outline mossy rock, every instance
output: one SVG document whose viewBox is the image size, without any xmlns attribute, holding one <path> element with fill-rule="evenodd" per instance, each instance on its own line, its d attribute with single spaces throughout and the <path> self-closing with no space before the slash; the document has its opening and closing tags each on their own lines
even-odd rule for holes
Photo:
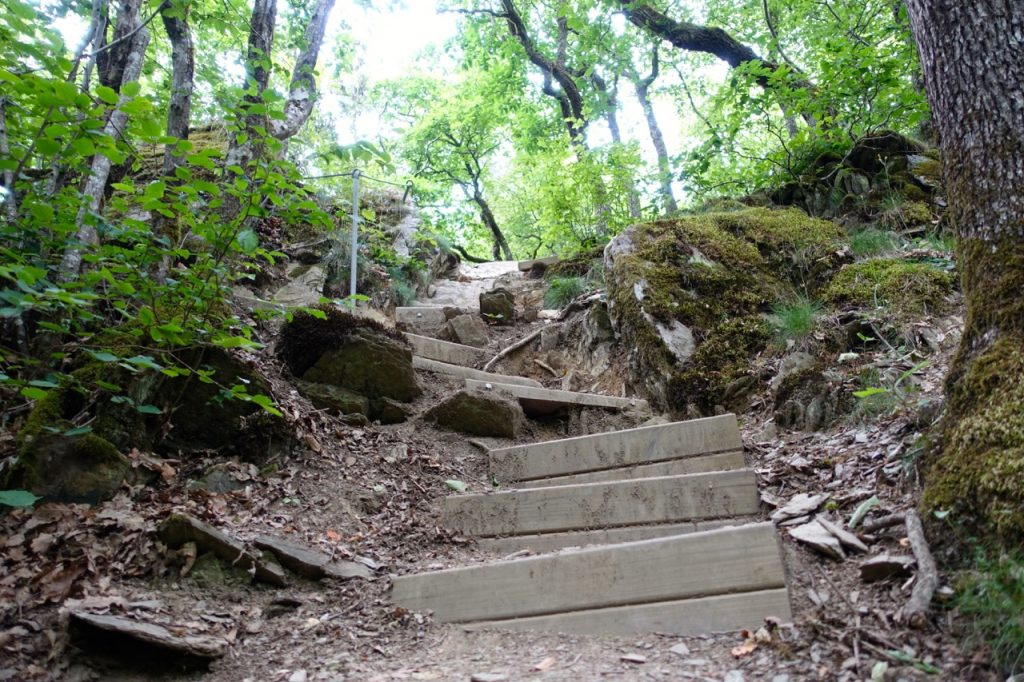
<svg viewBox="0 0 1024 682">
<path fill-rule="evenodd" d="M 477 390 L 466 389 L 458 392 L 430 410 L 423 416 L 426 420 L 436 422 L 439 426 L 471 435 L 486 437 L 514 438 L 519 435 L 525 422 L 525 415 L 517 400 Z"/>
<path fill-rule="evenodd" d="M 605 275 L 610 298 L 610 316 L 628 353 L 629 381 L 657 407 L 680 414 L 710 414 L 727 402 L 738 408 L 751 388 L 749 365 L 752 357 L 765 348 L 772 336 L 764 317 L 773 304 L 802 289 L 811 294 L 839 267 L 845 234 L 833 223 L 812 218 L 799 209 L 748 209 L 689 216 L 632 227 L 610 243 L 605 252 Z"/>
<path fill-rule="evenodd" d="M 9 489 L 26 489 L 48 501 L 95 504 L 113 497 L 132 473 L 131 462 L 108 441 L 94 434 L 67 437 L 60 434 L 45 434 L 24 437 L 16 463 L 2 485 Z"/>
<path fill-rule="evenodd" d="M 309 382 L 299 380 L 294 383 L 300 393 L 306 397 L 319 409 L 327 409 L 343 415 L 354 414 L 370 415 L 370 403 L 368 398 L 360 394 L 335 385 Z"/>
<path fill-rule="evenodd" d="M 292 320 L 282 327 L 278 349 L 279 354 L 293 375 L 300 378 L 326 353 L 342 346 L 350 335 L 360 331 L 365 331 L 394 340 L 400 344 L 405 343 L 401 333 L 367 317 L 356 316 L 332 306 L 323 306 L 318 308 L 316 314 L 304 311 L 295 312 Z"/>
<path fill-rule="evenodd" d="M 873 309 L 880 307 L 887 307 L 896 321 L 903 321 L 913 316 L 929 313 L 940 313 L 950 307 L 949 297 L 955 290 L 957 282 L 954 274 L 929 263 L 908 261 L 901 258 L 874 258 L 845 266 L 822 292 L 822 297 L 825 302 L 838 307 Z"/>
<path fill-rule="evenodd" d="M 354 330 L 345 336 L 336 347 L 323 353 L 301 376 L 306 382 L 335 385 L 370 398 L 391 398 L 404 402 L 412 401 L 423 393 L 416 380 L 416 374 L 412 364 L 412 353 L 407 344 L 368 328 Z"/>
<path fill-rule="evenodd" d="M 372 401 L 370 406 L 371 410 L 370 415 L 382 424 L 394 424 L 403 423 L 413 416 L 413 411 L 408 407 L 397 401 L 387 398 L 377 398 Z"/>
</svg>

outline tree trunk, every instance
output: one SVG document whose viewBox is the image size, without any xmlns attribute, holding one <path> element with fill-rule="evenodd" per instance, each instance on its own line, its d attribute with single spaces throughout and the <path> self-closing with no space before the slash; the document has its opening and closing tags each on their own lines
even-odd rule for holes
<svg viewBox="0 0 1024 682">
<path fill-rule="evenodd" d="M 80 273 L 82 258 L 82 248 L 99 244 L 95 223 L 112 165 L 111 160 L 102 154 L 95 154 L 82 189 L 82 199 L 76 218 L 76 241 L 66 250 L 62 260 L 61 277 L 66 281 L 73 280 Z M 140 2 L 128 0 L 121 8 L 134 8 L 135 16 L 119 13 L 116 35 L 129 35 L 121 30 L 121 21 L 135 28 L 121 45 L 128 45 L 130 49 L 117 51 L 124 60 L 123 65 L 107 63 L 105 72 L 119 74 L 120 81 L 105 81 L 118 92 L 126 83 L 139 80 L 150 37 L 146 28 L 142 27 L 138 14 Z M 103 130 L 103 134 L 116 139 L 122 137 L 129 116 L 121 107 L 124 96 L 111 113 Z"/>
<path fill-rule="evenodd" d="M 304 34 L 304 43 L 293 69 L 284 119 L 272 121 L 271 134 L 279 140 L 285 140 L 295 135 L 310 116 L 317 96 L 316 82 L 314 75 L 324 36 L 327 20 L 336 0 L 318 0 Z"/>
<path fill-rule="evenodd" d="M 493 213 L 488 203 L 479 192 L 475 192 L 473 196 L 473 200 L 477 205 L 480 211 L 481 218 L 487 228 L 491 231 L 494 243 L 492 250 L 496 261 L 503 256 L 505 260 L 512 261 L 514 257 L 506 238 L 501 230 Z"/>
<path fill-rule="evenodd" d="M 243 109 L 262 104 L 262 96 L 269 83 L 272 64 L 272 50 L 276 19 L 277 0 L 255 0 L 250 20 L 250 31 L 245 60 L 247 93 L 243 100 Z M 226 165 L 246 167 L 257 151 L 256 142 L 253 138 L 254 130 L 258 127 L 267 128 L 267 116 L 247 112 L 242 117 L 242 127 L 246 134 L 242 142 L 238 142 L 238 136 L 232 136 L 226 158 Z"/>
<path fill-rule="evenodd" d="M 122 0 L 118 10 L 115 28 L 109 48 L 104 50 L 97 55 L 97 64 L 99 68 L 99 79 L 101 84 L 119 91 L 122 84 L 138 78 L 126 78 L 124 71 L 131 59 L 131 55 L 136 51 L 134 38 L 140 30 L 144 31 L 140 14 L 142 0 Z M 105 39 L 105 31 L 98 36 Z"/>
<path fill-rule="evenodd" d="M 1016 0 L 906 0 L 906 4 L 921 57 L 926 86 L 940 140 L 950 212 L 958 234 L 958 257 L 967 312 L 964 335 L 946 382 L 947 402 L 941 437 L 925 468 L 925 507 L 953 511 L 952 517 L 982 535 L 993 535 L 1011 544 L 1024 540 L 1024 272 L 1024 58 L 1024 4 Z"/>
<path fill-rule="evenodd" d="M 649 96 L 648 88 L 637 82 L 636 87 L 637 97 L 642 107 L 656 154 L 659 171 L 660 191 L 665 212 L 670 214 L 678 212 L 678 206 L 672 186 L 672 172 L 667 148 Z"/>
<path fill-rule="evenodd" d="M 617 81 L 610 89 L 604 80 L 595 71 L 592 75 L 592 80 L 597 90 L 601 93 L 605 106 L 605 117 L 613 143 L 617 145 L 622 145 L 621 129 L 618 120 L 617 112 L 618 108 L 618 88 Z M 640 197 L 634 183 L 630 180 L 627 200 L 630 217 L 636 220 L 640 219 L 642 212 Z"/>
<path fill-rule="evenodd" d="M 7 221 L 12 225 L 18 220 L 18 205 L 17 201 L 14 169 L 5 168 L 3 172 L 3 188 L 6 192 L 0 193 L 0 199 L 4 206 L 4 215 Z M 6 106 L 7 100 L 0 95 L 0 158 L 10 158 L 10 149 L 7 128 Z"/>
<path fill-rule="evenodd" d="M 168 112 L 167 135 L 181 140 L 188 140 L 190 123 L 191 105 L 194 84 L 194 48 L 190 28 L 188 24 L 188 5 L 177 8 L 163 8 L 161 16 L 172 47 L 172 88 Z M 163 164 L 163 173 L 168 176 L 182 160 L 183 156 L 175 153 L 175 145 L 167 144 Z"/>
</svg>

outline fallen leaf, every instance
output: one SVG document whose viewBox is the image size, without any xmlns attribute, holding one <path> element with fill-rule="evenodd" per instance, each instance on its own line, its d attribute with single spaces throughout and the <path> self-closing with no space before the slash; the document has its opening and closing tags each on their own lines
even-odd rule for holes
<svg viewBox="0 0 1024 682">
<path fill-rule="evenodd" d="M 328 540 L 336 543 L 342 541 L 342 536 L 337 532 L 332 529 L 328 529 L 325 534 Z"/>
<path fill-rule="evenodd" d="M 731 653 L 734 657 L 739 658 L 749 655 L 758 649 L 759 644 L 754 637 L 749 637 L 740 645 L 732 649 Z"/>
<path fill-rule="evenodd" d="M 533 667 L 533 670 L 538 671 L 545 671 L 551 668 L 555 665 L 556 661 L 554 657 L 549 656 L 544 659 Z"/>
</svg>

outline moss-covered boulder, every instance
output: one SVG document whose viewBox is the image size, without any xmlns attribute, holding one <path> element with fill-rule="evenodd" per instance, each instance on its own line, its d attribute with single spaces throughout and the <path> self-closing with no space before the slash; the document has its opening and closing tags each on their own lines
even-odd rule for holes
<svg viewBox="0 0 1024 682">
<path fill-rule="evenodd" d="M 957 282 L 954 273 L 929 262 L 908 261 L 902 258 L 874 258 L 844 266 L 822 293 L 823 300 L 832 306 L 872 310 L 885 307 L 887 317 L 898 322 L 913 316 L 931 313 L 941 313 L 951 307 L 950 295 L 954 292 Z"/>
<path fill-rule="evenodd" d="M 299 392 L 306 397 L 319 409 L 328 410 L 342 415 L 355 414 L 370 415 L 370 402 L 367 397 L 339 386 L 297 380 L 295 385 Z"/>
<path fill-rule="evenodd" d="M 657 407 L 678 413 L 705 414 L 740 404 L 756 383 L 748 370 L 751 357 L 765 348 L 772 336 L 764 317 L 773 304 L 801 290 L 813 294 L 842 261 L 843 232 L 833 223 L 811 218 L 798 209 L 746 208 L 742 210 L 688 216 L 636 226 L 613 240 L 605 250 L 605 277 L 610 298 L 609 315 L 628 355 L 629 381 Z"/>
<path fill-rule="evenodd" d="M 412 351 L 400 333 L 368 318 L 358 317 L 334 308 L 322 308 L 322 314 L 298 313 L 282 329 L 279 350 L 281 356 L 293 374 L 307 382 L 337 386 L 370 399 L 389 398 L 404 402 L 412 401 L 422 394 L 412 364 Z"/>
<path fill-rule="evenodd" d="M 513 438 L 519 435 L 525 422 L 525 416 L 521 407 L 516 400 L 489 392 L 467 389 L 458 392 L 430 410 L 423 416 L 426 420 L 434 422 L 442 427 L 471 435 L 491 437 Z"/>
<path fill-rule="evenodd" d="M 490 291 L 479 293 L 479 305 L 480 315 L 491 324 L 500 325 L 509 325 L 513 323 L 515 318 L 515 297 L 513 293 L 502 287 L 496 287 Z"/>
<path fill-rule="evenodd" d="M 108 441 L 94 434 L 67 436 L 60 434 L 43 433 L 24 438 L 15 465 L 2 485 L 11 489 L 26 489 L 48 501 L 95 504 L 112 497 L 132 474 L 131 462 Z"/>
</svg>

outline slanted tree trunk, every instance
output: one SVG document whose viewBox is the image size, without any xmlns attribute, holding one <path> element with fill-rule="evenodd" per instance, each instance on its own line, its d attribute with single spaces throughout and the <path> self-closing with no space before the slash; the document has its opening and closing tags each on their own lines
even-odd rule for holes
<svg viewBox="0 0 1024 682">
<path fill-rule="evenodd" d="M 481 214 L 481 218 L 487 228 L 491 231 L 494 242 L 493 243 L 492 252 L 495 260 L 499 260 L 503 256 L 505 260 L 515 260 L 512 251 L 504 235 L 499 226 L 491 208 L 480 192 L 475 192 L 473 196 L 473 200 L 477 205 Z"/>
<path fill-rule="evenodd" d="M 650 88 L 658 77 L 660 62 L 657 44 L 653 50 L 651 71 L 646 77 L 642 78 L 634 71 L 634 86 L 637 97 L 645 116 L 652 142 L 656 152 L 659 171 L 660 190 L 664 209 L 666 213 L 674 213 L 678 211 L 678 206 L 672 186 L 672 174 L 670 160 L 662 131 L 656 117 L 650 97 Z"/>
<path fill-rule="evenodd" d="M 142 26 L 139 14 L 140 0 L 125 0 L 121 5 L 118 15 L 115 36 L 123 36 L 122 42 L 105 52 L 119 55 L 124 63 L 114 63 L 108 59 L 101 63 L 101 82 L 118 91 L 128 82 L 136 81 L 140 76 L 150 37 L 147 29 Z M 76 218 L 76 241 L 66 250 L 62 261 L 61 276 L 67 281 L 73 280 L 80 272 L 82 259 L 82 248 L 99 244 L 95 223 L 112 165 L 111 160 L 102 154 L 96 154 L 92 160 L 89 172 L 82 187 L 82 199 Z M 123 135 L 128 117 L 121 107 L 124 100 L 123 95 L 120 102 L 110 113 L 102 133 L 116 139 Z M 111 80 L 116 73 L 118 80 Z"/>
<path fill-rule="evenodd" d="M 1024 538 L 1024 255 L 1024 58 L 1024 4 L 1016 0 L 906 0 L 943 156 L 945 187 L 958 238 L 958 261 L 967 311 L 964 335 L 946 381 L 947 404 L 939 442 L 925 466 L 925 507 L 954 511 L 951 517 L 982 535 L 994 535 L 1017 547 Z"/>
<path fill-rule="evenodd" d="M 326 23 L 336 0 L 318 0 L 305 30 L 303 45 L 297 57 L 284 110 L 284 120 L 271 120 L 264 114 L 247 113 L 242 124 L 246 133 L 241 144 L 233 137 L 227 155 L 227 165 L 245 166 L 259 153 L 256 129 L 261 127 L 276 139 L 285 141 L 296 134 L 311 114 L 317 94 L 314 74 L 325 31 Z M 263 95 L 269 83 L 272 64 L 271 58 L 276 21 L 276 0 L 255 0 L 250 22 L 250 33 L 246 56 L 247 86 L 250 90 L 245 97 L 244 103 L 249 106 L 261 104 Z"/>
</svg>

